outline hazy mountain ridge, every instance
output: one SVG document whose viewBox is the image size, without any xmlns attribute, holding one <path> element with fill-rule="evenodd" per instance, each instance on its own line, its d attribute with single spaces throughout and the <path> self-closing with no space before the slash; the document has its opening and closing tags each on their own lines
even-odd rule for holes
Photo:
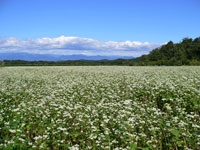
<svg viewBox="0 0 200 150">
<path fill-rule="evenodd" d="M 20 53 L 12 53 L 8 52 L 10 53 L 0 53 L 0 60 L 17 60 L 34 61 L 56 61 L 73 60 L 101 60 L 105 59 L 109 60 L 122 59 L 129 59 L 134 57 L 124 56 L 118 56 L 114 55 L 110 56 L 106 56 L 98 55 L 90 56 L 79 54 L 67 55 L 63 55 L 45 54 L 40 54 L 24 53 L 18 52 Z"/>
</svg>

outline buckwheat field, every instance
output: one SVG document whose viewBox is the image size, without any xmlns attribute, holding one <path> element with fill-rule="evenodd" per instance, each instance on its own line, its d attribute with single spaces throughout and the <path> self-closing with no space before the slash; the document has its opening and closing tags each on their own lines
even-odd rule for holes
<svg viewBox="0 0 200 150">
<path fill-rule="evenodd" d="M 200 67 L 123 67 L 115 66 L 77 67 L 4 67 L 0 68 L 0 149 L 10 150 L 15 149 L 26 150 L 24 149 L 65 150 L 105 150 L 152 150 L 156 149 L 171 150 L 195 150 L 200 149 Z"/>
</svg>

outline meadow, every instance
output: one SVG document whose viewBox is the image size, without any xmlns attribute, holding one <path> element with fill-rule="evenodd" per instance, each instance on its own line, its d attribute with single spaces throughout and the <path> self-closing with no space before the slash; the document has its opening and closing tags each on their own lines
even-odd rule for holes
<svg viewBox="0 0 200 150">
<path fill-rule="evenodd" d="M 156 149 L 173 150 L 196 150 L 200 148 L 200 67 L 152 67 L 88 66 L 73 66 L 69 67 L 4 67 L 0 68 L 0 149 L 10 150 L 11 149 L 22 149 L 76 150 L 80 149 L 87 150 L 146 150 Z"/>
</svg>

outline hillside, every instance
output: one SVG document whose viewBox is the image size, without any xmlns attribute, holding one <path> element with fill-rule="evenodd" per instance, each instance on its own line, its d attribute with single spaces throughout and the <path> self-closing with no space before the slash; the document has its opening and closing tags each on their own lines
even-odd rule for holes
<svg viewBox="0 0 200 150">
<path fill-rule="evenodd" d="M 190 38 L 185 38 L 179 43 L 174 43 L 171 41 L 164 45 L 151 51 L 150 54 L 146 55 L 143 55 L 137 59 L 139 62 L 139 64 L 148 65 L 168 65 L 172 66 L 183 65 L 200 65 L 200 37 L 194 39 Z"/>
</svg>

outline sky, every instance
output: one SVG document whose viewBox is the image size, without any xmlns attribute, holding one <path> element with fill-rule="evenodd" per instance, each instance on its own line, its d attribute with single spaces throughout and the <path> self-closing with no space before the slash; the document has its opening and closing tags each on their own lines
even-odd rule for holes
<svg viewBox="0 0 200 150">
<path fill-rule="evenodd" d="M 153 49 L 169 41 L 180 42 L 184 37 L 195 38 L 200 36 L 200 0 L 0 0 L 0 52 L 20 52 L 58 54 L 74 54 L 97 55 L 119 55 L 136 57 L 148 53 Z"/>
</svg>

